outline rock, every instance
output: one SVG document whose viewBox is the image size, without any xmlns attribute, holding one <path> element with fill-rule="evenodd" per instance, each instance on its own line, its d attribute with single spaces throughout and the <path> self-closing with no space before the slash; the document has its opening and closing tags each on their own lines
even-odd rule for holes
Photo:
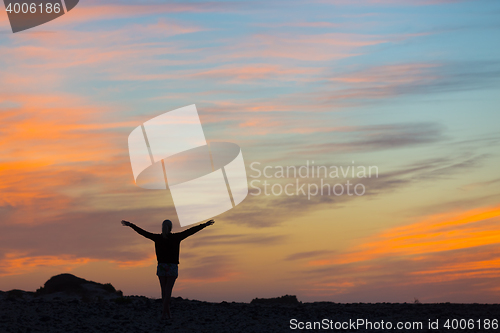
<svg viewBox="0 0 500 333">
<path fill-rule="evenodd" d="M 66 273 L 51 277 L 48 281 L 45 282 L 44 287 L 42 287 L 36 291 L 36 295 L 48 295 L 52 294 L 58 297 L 62 294 L 77 295 L 87 299 L 97 299 L 121 297 L 123 295 L 121 291 L 117 291 L 110 283 L 103 284 L 92 281 L 89 281 L 70 274 Z"/>
<path fill-rule="evenodd" d="M 251 304 L 265 304 L 269 305 L 280 304 L 299 304 L 299 302 L 296 296 L 294 295 L 284 295 L 284 296 L 273 298 L 256 298 L 251 301 Z"/>
</svg>

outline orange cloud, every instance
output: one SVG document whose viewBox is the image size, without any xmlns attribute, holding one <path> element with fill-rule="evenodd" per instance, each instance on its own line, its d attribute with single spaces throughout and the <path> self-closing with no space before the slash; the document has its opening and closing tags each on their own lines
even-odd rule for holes
<svg viewBox="0 0 500 333">
<path fill-rule="evenodd" d="M 478 209 L 461 213 L 454 212 L 432 216 L 420 222 L 406 226 L 393 228 L 376 236 L 376 240 L 362 244 L 354 251 L 340 255 L 332 259 L 316 260 L 309 262 L 310 265 L 316 266 L 346 264 L 361 262 L 378 259 L 394 257 L 414 256 L 417 261 L 419 257 L 441 252 L 498 244 L 500 243 L 500 227 L 497 222 L 500 221 L 500 206 L 484 209 Z"/>
<path fill-rule="evenodd" d="M 92 262 L 107 262 L 116 264 L 118 268 L 148 267 L 155 264 L 156 260 L 155 254 L 141 260 L 118 261 L 114 260 L 102 260 L 94 258 L 76 256 L 64 254 L 60 255 L 28 256 L 21 253 L 7 253 L 4 258 L 0 262 L 0 276 L 26 274 L 34 272 L 41 268 L 46 267 L 63 272 L 64 271 L 70 271 L 73 269 Z"/>
<path fill-rule="evenodd" d="M 117 142 L 123 135 L 117 130 L 132 127 L 134 122 L 111 122 L 100 116 L 113 110 L 88 104 L 84 99 L 70 95 L 0 94 L 0 100 L 17 106 L 1 112 L 0 121 L 5 124 L 0 133 L 0 187 L 2 194 L 0 198 L 0 206 L 24 207 L 23 217 L 16 222 L 32 223 L 37 211 L 48 215 L 60 213 L 72 203 L 79 196 L 78 192 L 95 185 L 98 178 L 106 178 L 127 177 L 130 170 L 125 157 L 116 158 L 123 155 L 123 147 Z M 70 192 L 67 184 L 73 184 Z M 44 219 L 38 218 L 39 223 Z"/>
<path fill-rule="evenodd" d="M 6 255 L 4 259 L 0 260 L 0 276 L 24 274 L 32 272 L 41 267 L 50 267 L 54 268 L 56 267 L 62 271 L 69 271 L 74 268 L 92 261 L 90 258 L 79 258 L 71 255 L 49 256 L 39 256 L 35 257 L 31 256 L 24 256 L 11 253 Z"/>
<path fill-rule="evenodd" d="M 317 298 L 327 295 L 335 295 L 349 299 L 355 297 L 365 300 L 384 300 L 388 289 L 403 297 L 419 296 L 423 301 L 432 301 L 446 299 L 464 302 L 492 301 L 498 293 L 497 281 L 500 276 L 499 264 L 500 246 L 500 206 L 475 209 L 463 212 L 455 211 L 434 215 L 412 224 L 393 228 L 372 237 L 349 252 L 339 253 L 330 258 L 309 261 L 307 275 L 311 280 L 311 288 L 305 288 L 305 295 Z M 440 293 L 433 292 L 438 288 Z M 463 292 L 466 285 L 467 291 Z"/>
</svg>

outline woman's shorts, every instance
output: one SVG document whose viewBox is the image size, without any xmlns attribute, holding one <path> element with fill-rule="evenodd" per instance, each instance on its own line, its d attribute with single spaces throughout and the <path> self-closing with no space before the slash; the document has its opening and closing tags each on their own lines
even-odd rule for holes
<svg viewBox="0 0 500 333">
<path fill-rule="evenodd" d="M 178 266 L 177 264 L 169 263 L 158 263 L 157 270 L 157 276 L 164 276 L 177 277 L 178 275 Z"/>
</svg>

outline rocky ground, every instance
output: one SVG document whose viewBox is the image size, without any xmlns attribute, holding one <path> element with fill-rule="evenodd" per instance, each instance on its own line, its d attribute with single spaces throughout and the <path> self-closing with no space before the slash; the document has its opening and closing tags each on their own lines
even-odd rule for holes
<svg viewBox="0 0 500 333">
<path fill-rule="evenodd" d="M 71 286 L 69 291 L 56 287 L 49 292 L 41 290 L 36 293 L 17 290 L 6 292 L 0 292 L 0 333 L 37 332 L 59 332 L 63 333 L 78 332 L 90 333 L 95 332 L 210 332 L 287 332 L 299 331 L 318 332 L 333 331 L 370 332 L 387 332 L 388 321 L 393 325 L 391 332 L 497 332 L 500 318 L 500 304 L 432 304 L 364 303 L 344 304 L 328 302 L 302 303 L 292 296 L 267 300 L 257 299 L 250 303 L 213 303 L 177 298 L 172 298 L 172 312 L 174 319 L 171 325 L 166 325 L 159 320 L 161 309 L 161 301 L 140 296 L 123 297 L 109 285 L 104 285 L 100 292 L 98 285 L 87 285 L 91 282 L 82 279 L 78 288 Z M 409 326 L 416 322 L 422 322 L 422 328 L 397 330 L 396 326 L 398 322 L 406 322 Z M 447 320 L 460 319 L 473 320 L 468 322 L 450 321 L 450 329 L 443 327 Z M 428 329 L 429 319 L 439 325 L 438 329 Z M 314 328 L 314 322 L 318 322 L 324 326 Z M 466 323 L 471 329 L 459 329 Z M 370 321 L 372 325 L 371 329 L 368 325 L 365 321 Z M 353 325 L 358 321 L 360 326 Z M 365 320 L 362 326 L 360 320 Z"/>
</svg>

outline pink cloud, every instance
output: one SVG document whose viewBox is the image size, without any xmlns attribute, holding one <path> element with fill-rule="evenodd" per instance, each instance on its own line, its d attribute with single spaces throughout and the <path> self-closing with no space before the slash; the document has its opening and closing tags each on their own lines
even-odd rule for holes
<svg viewBox="0 0 500 333">
<path fill-rule="evenodd" d="M 426 81 L 431 81 L 439 78 L 429 70 L 441 66 L 440 64 L 430 63 L 409 63 L 407 64 L 400 64 L 379 66 L 370 68 L 369 69 L 338 77 L 334 77 L 329 80 L 352 84 L 356 84 L 360 85 L 367 84 L 373 85 L 374 84 L 383 86 L 405 84 Z"/>
<path fill-rule="evenodd" d="M 377 36 L 373 36 L 356 34 L 336 33 L 312 35 L 256 35 L 243 43 L 232 48 L 230 55 L 231 58 L 283 58 L 306 61 L 323 61 L 343 58 L 358 55 L 360 47 L 374 45 L 388 42 L 390 40 Z"/>
<path fill-rule="evenodd" d="M 241 5 L 234 3 L 208 2 L 185 3 L 179 2 L 175 3 L 153 4 L 103 4 L 97 0 L 89 3 L 81 2 L 76 8 L 65 15 L 50 23 L 53 27 L 78 24 L 84 22 L 125 18 L 133 18 L 150 15 L 185 12 L 195 13 L 206 12 L 222 12 L 233 11 L 239 8 Z"/>
<path fill-rule="evenodd" d="M 264 79 L 297 81 L 306 78 L 319 74 L 323 70 L 320 68 L 311 68 L 287 67 L 278 65 L 264 64 L 251 64 L 253 65 L 231 66 L 224 66 L 214 69 L 199 72 L 193 75 L 195 77 L 205 77 L 211 79 L 227 79 L 231 82 L 238 82 L 260 80 Z"/>
</svg>

